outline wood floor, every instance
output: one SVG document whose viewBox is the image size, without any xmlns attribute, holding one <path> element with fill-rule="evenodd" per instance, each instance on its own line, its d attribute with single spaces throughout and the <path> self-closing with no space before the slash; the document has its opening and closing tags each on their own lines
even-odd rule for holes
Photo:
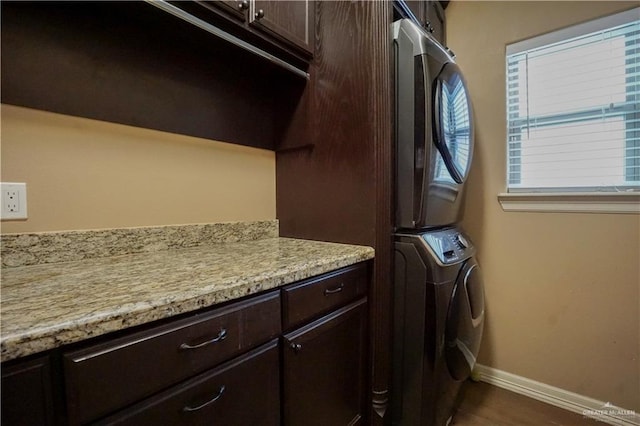
<svg viewBox="0 0 640 426">
<path fill-rule="evenodd" d="M 450 425 L 459 426 L 501 426 L 505 425 L 522 426 L 557 425 L 567 426 L 580 425 L 604 425 L 604 423 L 584 417 L 580 414 L 574 413 L 485 383 L 477 383 L 469 381 L 463 386 L 462 402 Z"/>
</svg>

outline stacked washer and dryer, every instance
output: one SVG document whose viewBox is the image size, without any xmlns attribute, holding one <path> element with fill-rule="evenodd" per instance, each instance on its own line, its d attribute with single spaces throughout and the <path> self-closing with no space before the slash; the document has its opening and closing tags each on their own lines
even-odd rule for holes
<svg viewBox="0 0 640 426">
<path fill-rule="evenodd" d="M 484 324 L 484 290 L 478 265 L 474 257 L 475 249 L 469 238 L 460 228 L 462 196 L 472 157 L 474 144 L 472 112 L 465 81 L 450 51 L 441 45 L 428 33 L 409 19 L 401 19 L 393 24 L 395 60 L 396 132 L 396 196 L 394 250 L 394 281 L 393 372 L 391 404 L 393 424 L 402 426 L 445 425 L 451 421 L 462 382 L 469 377 L 478 353 Z"/>
</svg>

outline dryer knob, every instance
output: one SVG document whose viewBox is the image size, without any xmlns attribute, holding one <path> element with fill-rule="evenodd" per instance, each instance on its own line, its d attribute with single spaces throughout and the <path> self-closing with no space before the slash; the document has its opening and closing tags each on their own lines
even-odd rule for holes
<svg viewBox="0 0 640 426">
<path fill-rule="evenodd" d="M 464 238 L 462 234 L 458 234 L 457 237 L 457 239 L 459 243 L 462 247 L 461 248 L 465 249 L 469 247 L 469 242 Z"/>
</svg>

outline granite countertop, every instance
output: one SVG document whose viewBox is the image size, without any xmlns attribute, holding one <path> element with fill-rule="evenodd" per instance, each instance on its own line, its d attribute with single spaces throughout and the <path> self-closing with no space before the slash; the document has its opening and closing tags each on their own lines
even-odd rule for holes
<svg viewBox="0 0 640 426">
<path fill-rule="evenodd" d="M 1 305 L 1 360 L 6 361 L 107 333 L 198 309 L 277 287 L 375 257 L 374 250 L 369 247 L 284 238 L 265 238 L 253 241 L 225 242 L 206 246 L 104 257 L 65 262 L 15 267 L 2 270 Z"/>
</svg>

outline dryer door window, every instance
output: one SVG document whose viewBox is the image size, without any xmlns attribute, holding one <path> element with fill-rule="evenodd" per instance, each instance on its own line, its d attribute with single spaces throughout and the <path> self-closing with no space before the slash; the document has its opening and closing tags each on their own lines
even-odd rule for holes
<svg viewBox="0 0 640 426">
<path fill-rule="evenodd" d="M 473 151 L 473 129 L 470 102 L 465 82 L 460 70 L 455 63 L 447 63 L 442 69 L 435 82 L 433 95 L 434 107 L 434 140 L 448 172 L 455 181 L 460 184 L 464 183 L 468 174 Z"/>
<path fill-rule="evenodd" d="M 472 257 L 464 266 L 460 272 L 452 294 L 447 316 L 445 335 L 445 355 L 447 366 L 452 377 L 457 380 L 464 380 L 468 378 L 475 364 L 482 336 L 484 321 L 484 293 L 483 284 L 478 265 Z"/>
</svg>

